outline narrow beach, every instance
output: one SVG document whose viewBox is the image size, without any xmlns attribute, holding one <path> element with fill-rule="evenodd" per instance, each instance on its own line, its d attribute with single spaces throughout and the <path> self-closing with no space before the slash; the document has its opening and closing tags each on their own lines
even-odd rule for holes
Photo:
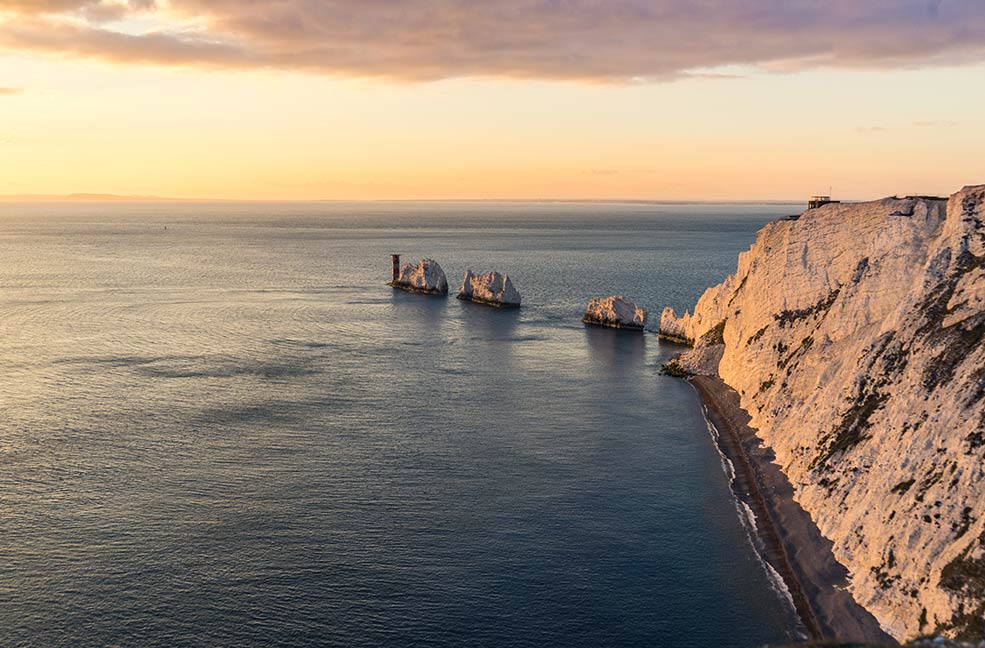
<svg viewBox="0 0 985 648">
<path fill-rule="evenodd" d="M 774 461 L 773 451 L 765 447 L 749 425 L 750 417 L 740 406 L 738 394 L 718 377 L 695 376 L 689 379 L 705 405 L 708 418 L 718 431 L 720 451 L 733 463 L 735 471 L 734 491 L 754 512 L 765 559 L 782 577 L 792 597 L 796 609 L 806 631 L 816 640 L 860 641 L 896 645 L 892 638 L 882 631 L 876 619 L 856 602 L 847 590 L 848 572 L 834 557 L 831 543 L 823 537 L 809 515 L 793 498 L 793 487 Z"/>
</svg>

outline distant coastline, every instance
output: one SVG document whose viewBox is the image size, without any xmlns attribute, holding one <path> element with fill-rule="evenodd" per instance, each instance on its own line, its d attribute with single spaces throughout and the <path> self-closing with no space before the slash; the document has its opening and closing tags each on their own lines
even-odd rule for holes
<svg viewBox="0 0 985 648">
<path fill-rule="evenodd" d="M 55 202 L 59 203 L 66 202 L 98 203 L 109 202 L 206 202 L 193 199 L 172 198 L 153 196 L 86 193 L 73 193 L 61 195 L 35 194 L 22 194 L 0 195 L 0 202 L 12 203 L 25 202 Z"/>
</svg>

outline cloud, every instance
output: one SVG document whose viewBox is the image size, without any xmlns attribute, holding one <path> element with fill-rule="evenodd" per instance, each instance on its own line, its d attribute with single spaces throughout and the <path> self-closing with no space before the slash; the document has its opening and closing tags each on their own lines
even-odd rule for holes
<svg viewBox="0 0 985 648">
<path fill-rule="evenodd" d="M 130 64 L 203 65 L 225 67 L 261 65 L 262 61 L 254 58 L 253 54 L 233 44 L 210 40 L 206 34 L 174 32 L 151 32 L 138 35 L 116 31 L 98 26 L 82 25 L 72 22 L 53 22 L 30 19 L 0 28 L 0 45 L 17 50 L 41 51 L 74 56 L 83 56 Z"/>
<path fill-rule="evenodd" d="M 336 75 L 422 80 L 462 77 L 495 77 L 600 81 L 668 80 L 692 75 L 705 76 L 726 65 L 757 66 L 767 70 L 789 70 L 820 66 L 913 67 L 985 61 L 985 3 L 980 0 L 746 0 L 499 0 L 493 3 L 468 0 L 103 0 L 0 0 L 0 48 L 137 64 L 196 65 L 226 68 L 258 67 L 303 70 Z"/>
</svg>

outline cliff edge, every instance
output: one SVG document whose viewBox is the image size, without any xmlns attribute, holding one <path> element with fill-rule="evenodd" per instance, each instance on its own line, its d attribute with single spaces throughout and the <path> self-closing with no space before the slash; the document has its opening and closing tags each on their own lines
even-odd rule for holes
<svg viewBox="0 0 985 648">
<path fill-rule="evenodd" d="M 875 615 L 885 630 L 901 641 L 932 632 L 963 638 L 985 638 L 985 312 L 985 185 L 964 188 L 946 200 L 926 197 L 892 198 L 859 204 L 831 204 L 805 212 L 799 219 L 774 222 L 761 230 L 750 250 L 740 255 L 737 272 L 703 294 L 691 315 L 663 310 L 660 335 L 695 346 L 671 365 L 681 373 L 716 373 L 740 394 L 742 406 L 793 486 L 796 500 L 809 512 L 824 536 L 831 540 L 836 558 L 850 570 L 852 596 Z"/>
</svg>

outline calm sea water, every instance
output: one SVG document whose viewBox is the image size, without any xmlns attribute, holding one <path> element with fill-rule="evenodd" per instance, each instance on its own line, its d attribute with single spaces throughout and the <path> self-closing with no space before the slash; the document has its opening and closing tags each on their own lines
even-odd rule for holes
<svg viewBox="0 0 985 648">
<path fill-rule="evenodd" d="M 676 350 L 648 336 L 585 328 L 579 321 L 587 298 L 620 292 L 650 309 L 654 326 L 664 305 L 684 308 L 729 272 L 760 226 L 794 206 L 386 203 L 293 205 L 1 205 L 0 219 L 0 646 L 713 646 L 749 647 L 787 638 L 791 619 L 746 538 L 696 398 L 688 384 L 659 375 L 660 364 Z M 525 299 L 518 313 L 388 289 L 390 252 L 437 258 L 455 289 L 466 268 L 507 270 Z"/>
</svg>

